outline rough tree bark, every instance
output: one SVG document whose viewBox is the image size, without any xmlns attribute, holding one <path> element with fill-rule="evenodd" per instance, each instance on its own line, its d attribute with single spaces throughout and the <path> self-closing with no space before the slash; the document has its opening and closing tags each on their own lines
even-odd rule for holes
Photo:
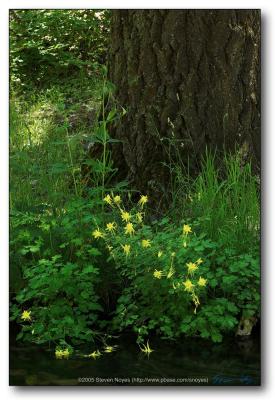
<svg viewBox="0 0 275 400">
<path fill-rule="evenodd" d="M 127 114 L 116 126 L 113 131 L 113 136 L 123 141 L 122 145 L 114 145 L 113 154 L 115 163 L 135 187 L 145 192 L 157 191 L 162 192 L 167 178 L 167 170 L 162 163 L 167 157 L 163 137 L 178 139 L 182 158 L 186 163 L 189 157 L 191 167 L 195 170 L 199 159 L 206 147 L 221 150 L 228 149 L 233 150 L 236 145 L 250 146 L 256 159 L 260 159 L 260 10 L 114 10 L 112 18 L 109 69 L 110 78 L 117 87 L 116 98 L 119 104 L 127 109 Z"/>
</svg>

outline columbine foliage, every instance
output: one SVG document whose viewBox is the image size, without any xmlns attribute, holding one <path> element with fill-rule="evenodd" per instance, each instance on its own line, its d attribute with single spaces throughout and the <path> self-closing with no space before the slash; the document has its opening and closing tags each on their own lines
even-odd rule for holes
<svg viewBox="0 0 275 400">
<path fill-rule="evenodd" d="M 259 311 L 259 261 L 256 248 L 253 254 L 238 254 L 234 251 L 224 248 L 223 243 L 215 242 L 207 238 L 206 234 L 200 232 L 199 222 L 194 221 L 191 227 L 186 220 L 176 226 L 167 217 L 148 225 L 144 206 L 147 202 L 147 196 L 142 196 L 136 207 L 126 210 L 123 205 L 120 197 L 107 195 L 104 200 L 112 210 L 109 221 L 105 227 L 98 227 L 93 233 L 94 238 L 103 242 L 110 254 L 109 261 L 114 263 L 115 268 L 123 280 L 122 293 L 119 298 L 113 325 L 116 329 L 123 330 L 130 327 L 138 334 L 138 341 L 143 341 L 143 337 L 151 330 L 157 331 L 163 338 L 175 338 L 181 334 L 196 335 L 218 341 L 222 341 L 222 334 L 236 329 L 239 315 L 247 317 L 255 316 Z"/>
<path fill-rule="evenodd" d="M 97 328 L 98 314 L 102 309 L 96 289 L 99 282 L 99 272 L 96 260 L 101 253 L 94 245 L 90 239 L 90 226 L 93 220 L 93 212 L 97 203 L 91 199 L 89 203 L 85 201 L 77 200 L 67 205 L 61 213 L 57 215 L 53 213 L 51 209 L 46 208 L 39 214 L 15 212 L 11 216 L 13 235 L 11 242 L 11 259 L 17 270 L 17 281 L 21 282 L 22 287 L 15 296 L 16 303 L 12 306 L 12 318 L 22 325 L 22 329 L 17 338 L 38 343 L 52 342 L 63 343 L 68 340 L 73 344 L 83 341 L 91 341 L 95 335 L 94 329 Z M 26 311 L 30 313 L 30 318 L 26 318 Z"/>
</svg>

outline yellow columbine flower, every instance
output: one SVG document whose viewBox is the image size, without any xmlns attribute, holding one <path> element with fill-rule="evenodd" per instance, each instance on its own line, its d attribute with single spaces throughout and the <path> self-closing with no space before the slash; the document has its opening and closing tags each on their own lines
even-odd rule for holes
<svg viewBox="0 0 275 400">
<path fill-rule="evenodd" d="M 68 348 L 67 347 L 64 351 L 63 349 L 63 357 L 65 358 L 69 358 L 70 353 L 69 352 Z"/>
<path fill-rule="evenodd" d="M 113 200 L 116 205 L 117 203 L 117 205 L 121 203 L 121 197 L 119 195 L 115 195 L 117 196 L 114 196 Z"/>
<path fill-rule="evenodd" d="M 134 234 L 135 231 L 132 223 L 128 222 L 125 228 L 123 229 L 125 229 L 125 233 L 130 235 Z"/>
<path fill-rule="evenodd" d="M 154 273 L 153 274 L 154 277 L 158 279 L 162 279 L 160 278 L 164 275 L 162 271 L 158 270 L 155 269 Z"/>
<path fill-rule="evenodd" d="M 168 280 L 169 279 L 174 275 L 175 271 L 173 267 L 171 266 L 169 271 L 167 275 Z"/>
<path fill-rule="evenodd" d="M 203 263 L 203 261 L 200 257 L 196 262 L 197 265 L 201 265 L 199 264 Z"/>
<path fill-rule="evenodd" d="M 198 296 L 194 293 L 192 293 L 192 301 L 193 301 L 195 305 L 194 314 L 196 314 L 197 307 L 201 304 L 200 303 Z"/>
<path fill-rule="evenodd" d="M 125 256 L 128 256 L 130 252 L 131 246 L 127 244 L 123 245 L 121 245 L 125 254 L 127 255 Z"/>
<path fill-rule="evenodd" d="M 115 351 L 117 346 L 110 346 L 106 345 L 104 349 L 104 352 L 108 353 L 112 353 L 111 352 Z"/>
<path fill-rule="evenodd" d="M 59 359 L 63 358 L 63 350 L 55 350 L 55 355 L 57 359 Z"/>
<path fill-rule="evenodd" d="M 106 228 L 106 230 L 112 233 L 115 231 L 116 227 L 116 226 L 115 222 L 109 222 L 111 223 L 107 223 Z"/>
<path fill-rule="evenodd" d="M 122 220 L 126 222 L 130 221 L 131 216 L 128 212 L 124 211 L 121 211 L 121 216 Z"/>
<path fill-rule="evenodd" d="M 105 235 L 98 229 L 97 229 L 93 231 L 92 236 L 96 239 L 101 238 Z"/>
<path fill-rule="evenodd" d="M 148 196 L 146 195 L 142 195 L 138 203 L 142 208 L 143 208 L 143 207 L 148 201 Z"/>
<path fill-rule="evenodd" d="M 21 316 L 21 319 L 24 321 L 31 321 L 31 311 L 24 310 Z"/>
<path fill-rule="evenodd" d="M 202 287 L 206 286 L 207 282 L 207 280 L 201 277 L 200 277 L 198 281 L 198 285 Z"/>
<path fill-rule="evenodd" d="M 102 355 L 99 350 L 97 350 L 92 353 L 88 355 L 87 356 L 87 357 L 95 359 L 101 356 L 102 356 Z"/>
<path fill-rule="evenodd" d="M 162 258 L 161 257 L 163 253 L 162 251 L 158 251 L 158 255 L 157 253 L 158 258 Z"/>
<path fill-rule="evenodd" d="M 188 272 L 189 274 L 193 274 L 198 268 L 197 264 L 190 262 L 186 264 L 187 268 L 188 268 Z"/>
<path fill-rule="evenodd" d="M 103 200 L 105 202 L 110 205 L 112 205 L 112 199 L 110 195 L 109 194 L 105 196 Z"/>
<path fill-rule="evenodd" d="M 184 284 L 185 288 L 184 290 L 190 292 L 191 292 L 194 286 L 191 281 L 192 280 L 187 279 L 184 283 L 183 281 L 183 286 Z"/>
<path fill-rule="evenodd" d="M 57 359 L 68 358 L 69 358 L 70 353 L 69 352 L 68 348 L 64 349 L 66 350 L 58 349 L 60 350 L 56 349 L 55 351 L 55 355 Z"/>
<path fill-rule="evenodd" d="M 150 348 L 148 340 L 146 345 L 143 344 L 142 346 L 144 347 L 139 346 L 141 351 L 145 353 L 149 356 L 154 350 Z"/>
<path fill-rule="evenodd" d="M 146 248 L 151 247 L 151 243 L 149 239 L 143 239 L 141 243 L 142 245 L 142 247 Z"/>
<path fill-rule="evenodd" d="M 141 212 L 137 212 L 136 215 L 136 219 L 138 223 L 142 223 L 143 221 L 143 216 Z"/>
<path fill-rule="evenodd" d="M 190 226 L 191 225 L 184 224 L 183 229 L 183 234 L 186 235 L 187 235 L 192 232 L 192 230 Z"/>
</svg>

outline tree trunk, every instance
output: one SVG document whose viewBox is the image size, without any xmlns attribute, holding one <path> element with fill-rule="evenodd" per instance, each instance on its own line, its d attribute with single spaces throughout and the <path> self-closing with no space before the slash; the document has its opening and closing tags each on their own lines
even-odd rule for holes
<svg viewBox="0 0 275 400">
<path fill-rule="evenodd" d="M 177 143 L 173 151 L 172 146 L 170 157 L 175 157 L 175 151 L 178 150 L 184 163 L 189 163 L 191 170 L 197 170 L 199 161 L 206 148 L 221 150 L 234 150 L 236 146 L 250 146 L 256 159 L 260 161 L 260 10 L 115 10 L 112 17 L 111 32 L 111 43 L 109 69 L 110 78 L 117 88 L 116 95 L 117 102 L 127 110 L 127 115 L 114 127 L 113 136 L 124 143 L 120 145 L 115 144 L 113 151 L 114 160 L 122 175 L 130 180 L 131 184 L 143 192 L 164 192 L 166 184 L 168 171 L 163 162 L 168 162 L 169 142 Z"/>
</svg>

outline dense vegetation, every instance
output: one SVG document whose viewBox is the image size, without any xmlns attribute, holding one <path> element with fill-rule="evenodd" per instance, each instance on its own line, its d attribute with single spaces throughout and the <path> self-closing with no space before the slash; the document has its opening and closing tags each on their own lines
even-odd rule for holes
<svg viewBox="0 0 275 400">
<path fill-rule="evenodd" d="M 127 111 L 113 101 L 115 88 L 108 80 L 106 65 L 109 35 L 110 13 L 106 11 L 80 10 L 19 10 L 10 13 L 10 44 L 11 66 L 10 97 L 10 222 L 11 318 L 21 326 L 17 339 L 41 344 L 51 343 L 58 357 L 66 356 L 80 343 L 94 343 L 91 348 L 96 348 L 100 340 L 105 346 L 114 335 L 129 331 L 136 335 L 138 343 L 146 353 L 146 342 L 156 334 L 169 340 L 185 336 L 198 336 L 218 342 L 226 335 L 234 335 L 237 329 L 249 331 L 259 317 L 260 308 L 259 227 L 259 179 L 252 174 L 250 160 L 243 161 L 241 152 L 237 148 L 235 154 L 225 154 L 223 160 L 218 160 L 213 152 L 206 152 L 199 176 L 190 176 L 177 152 L 178 142 L 174 140 L 164 141 L 165 150 L 174 155 L 167 166 L 171 178 L 166 189 L 169 196 L 169 207 L 165 210 L 156 208 L 146 193 L 139 193 L 126 181 L 116 180 L 116 167 L 112 162 L 111 145 L 120 146 L 120 142 L 110 138 L 110 129 L 114 121 L 123 118 Z M 94 351 L 91 355 L 95 359 L 101 353 Z"/>
</svg>

